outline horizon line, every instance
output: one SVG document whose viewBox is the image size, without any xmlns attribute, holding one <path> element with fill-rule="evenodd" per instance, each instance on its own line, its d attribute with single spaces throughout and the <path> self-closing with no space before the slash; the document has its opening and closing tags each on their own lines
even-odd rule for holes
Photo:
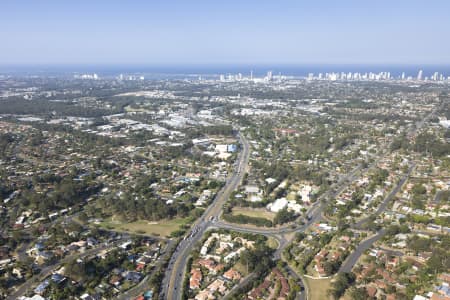
<svg viewBox="0 0 450 300">
<path fill-rule="evenodd" d="M 250 62 L 246 63 L 237 62 L 233 63 L 212 62 L 210 63 L 0 63 L 0 67 L 5 66 L 15 66 L 19 67 L 26 66 L 147 66 L 145 67 L 153 66 L 157 67 L 166 66 L 320 66 L 318 65 L 327 66 L 450 66 L 450 62 L 440 63 L 423 63 L 419 62 L 415 63 L 388 62 L 384 63 L 364 62 L 359 63 L 349 62 L 315 62 L 293 63 L 274 62 L 270 63 L 254 63 Z"/>
</svg>

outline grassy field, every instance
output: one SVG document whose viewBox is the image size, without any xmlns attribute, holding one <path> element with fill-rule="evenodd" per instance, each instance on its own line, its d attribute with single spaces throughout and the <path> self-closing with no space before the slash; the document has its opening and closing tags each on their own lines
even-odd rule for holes
<svg viewBox="0 0 450 300">
<path fill-rule="evenodd" d="M 273 249 L 277 249 L 279 247 L 279 243 L 278 242 L 275 238 L 271 237 L 269 237 L 267 241 L 267 243 L 268 247 L 269 247 Z"/>
<path fill-rule="evenodd" d="M 127 106 L 123 109 L 125 109 L 125 111 L 130 112 L 149 112 L 149 110 L 144 108 L 132 108 L 131 106 Z"/>
<path fill-rule="evenodd" d="M 310 295 L 309 299 L 314 300 L 326 300 L 330 298 L 327 295 L 327 290 L 329 289 L 330 285 L 331 279 L 315 279 L 305 278 L 306 283 L 309 288 L 309 291 Z"/>
<path fill-rule="evenodd" d="M 233 208 L 232 213 L 234 215 L 238 215 L 240 214 L 245 215 L 251 217 L 256 217 L 265 218 L 271 220 L 272 222 L 275 216 L 275 213 L 270 212 L 265 210 L 266 209 L 258 209 L 246 208 L 237 207 Z"/>
<path fill-rule="evenodd" d="M 128 223 L 124 223 L 116 221 L 106 220 L 100 223 L 100 227 L 113 230 L 133 233 L 151 235 L 165 237 L 169 236 L 172 232 L 177 230 L 181 228 L 181 226 L 187 223 L 187 219 L 180 218 L 182 219 L 163 220 L 156 222 L 152 222 L 144 220 L 137 221 Z"/>
<path fill-rule="evenodd" d="M 247 276 L 248 274 L 246 266 L 243 265 L 239 262 L 237 262 L 233 267 L 233 269 L 237 270 L 242 276 L 243 277 Z"/>
</svg>

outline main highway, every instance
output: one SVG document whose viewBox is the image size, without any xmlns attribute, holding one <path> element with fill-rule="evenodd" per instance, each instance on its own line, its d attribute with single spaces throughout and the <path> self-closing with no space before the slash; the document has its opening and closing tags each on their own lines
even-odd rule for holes
<svg viewBox="0 0 450 300">
<path fill-rule="evenodd" d="M 274 254 L 274 259 L 280 259 L 282 251 L 291 241 L 283 235 L 289 233 L 305 231 L 309 227 L 322 219 L 323 204 L 319 201 L 316 201 L 307 213 L 308 217 L 304 224 L 297 224 L 275 228 L 251 228 L 244 225 L 228 223 L 220 220 L 223 206 L 233 191 L 237 189 L 241 183 L 247 167 L 249 159 L 249 145 L 247 140 L 243 135 L 239 135 L 242 147 L 242 151 L 239 154 L 235 172 L 229 177 L 225 185 L 219 192 L 211 204 L 204 213 L 202 217 L 195 222 L 186 236 L 179 244 L 175 250 L 170 260 L 164 276 L 160 295 L 160 299 L 169 299 L 180 300 L 182 296 L 183 286 L 187 262 L 191 251 L 208 229 L 216 228 L 220 228 L 232 230 L 240 232 L 245 232 L 265 235 L 275 238 L 279 244 L 278 248 Z M 329 197 L 338 193 L 349 183 L 354 179 L 361 170 L 361 166 L 358 166 L 348 174 L 340 179 L 336 184 L 339 188 L 335 191 L 327 195 Z"/>
<path fill-rule="evenodd" d="M 181 299 L 186 264 L 190 253 L 195 244 L 200 240 L 207 229 L 217 221 L 218 221 L 224 204 L 234 190 L 236 190 L 242 181 L 249 161 L 249 145 L 247 140 L 243 135 L 239 135 L 240 141 L 242 146 L 242 150 L 239 154 L 235 172 L 228 178 L 226 184 L 218 193 L 211 204 L 204 213 L 203 216 L 194 223 L 184 239 L 179 244 L 175 250 L 169 262 L 162 285 L 161 299 Z"/>
</svg>

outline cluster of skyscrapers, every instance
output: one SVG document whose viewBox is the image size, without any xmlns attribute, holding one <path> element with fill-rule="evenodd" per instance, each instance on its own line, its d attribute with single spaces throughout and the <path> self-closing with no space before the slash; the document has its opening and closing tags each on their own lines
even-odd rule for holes
<svg viewBox="0 0 450 300">
<path fill-rule="evenodd" d="M 124 81 L 124 80 L 129 81 L 143 80 L 146 78 L 143 76 L 127 75 L 120 74 L 117 78 L 117 80 Z"/>
<path fill-rule="evenodd" d="M 272 71 L 268 71 L 264 77 L 254 77 L 253 75 L 253 71 L 250 71 L 250 75 L 246 77 L 241 74 L 243 73 L 234 74 L 230 74 L 226 75 L 222 74 L 219 76 L 219 80 L 223 82 L 228 81 L 239 81 L 246 80 L 244 81 L 263 82 L 269 82 L 275 80 L 279 80 L 287 78 L 283 76 L 281 76 L 281 72 L 279 75 L 273 75 Z"/>
<path fill-rule="evenodd" d="M 305 77 L 300 77 L 309 80 L 317 80 L 340 81 L 377 81 L 384 80 L 419 81 L 432 81 L 439 82 L 450 81 L 450 76 L 446 77 L 441 73 L 435 71 L 431 77 L 424 76 L 423 71 L 420 69 L 416 76 L 406 75 L 404 71 L 399 75 L 395 76 L 390 73 L 392 72 L 367 72 L 363 73 L 357 72 L 341 72 L 319 73 L 318 74 L 310 73 Z M 288 78 L 294 78 L 290 76 L 282 76 L 280 72 L 279 75 L 273 75 L 272 71 L 268 71 L 264 77 L 254 77 L 251 70 L 249 76 L 243 76 L 242 73 L 226 75 L 222 74 L 218 77 L 221 82 L 238 81 L 268 82 L 276 80 L 279 81 Z"/>
<path fill-rule="evenodd" d="M 99 79 L 98 75 L 95 73 L 93 74 L 83 74 L 79 75 L 79 74 L 74 75 L 74 78 L 77 79 L 88 79 L 95 80 Z"/>
<path fill-rule="evenodd" d="M 431 77 L 424 77 L 422 69 L 421 71 L 420 69 L 416 77 L 406 75 L 404 71 L 400 76 L 392 76 L 390 72 L 383 72 L 375 73 L 371 72 L 361 73 L 357 72 L 351 73 L 353 72 L 344 73 L 346 72 L 336 73 L 335 72 L 329 73 L 319 73 L 316 77 L 314 73 L 308 73 L 307 79 L 312 80 L 328 80 L 332 81 L 343 80 L 367 81 L 388 80 L 418 81 L 450 81 L 450 76 L 446 77 L 442 74 L 438 72 L 434 72 Z"/>
</svg>

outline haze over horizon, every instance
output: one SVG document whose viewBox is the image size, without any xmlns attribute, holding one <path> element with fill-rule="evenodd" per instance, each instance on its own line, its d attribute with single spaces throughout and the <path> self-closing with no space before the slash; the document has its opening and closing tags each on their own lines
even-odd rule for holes
<svg viewBox="0 0 450 300">
<path fill-rule="evenodd" d="M 0 26 L 5 29 L 0 32 L 0 37 L 3 42 L 0 51 L 0 65 L 112 64 L 183 65 L 234 64 L 239 65 L 257 64 L 262 65 L 284 64 L 403 64 L 408 65 L 431 64 L 435 65 L 450 64 L 450 42 L 447 38 L 450 25 L 450 20 L 447 15 L 450 10 L 450 3 L 446 1 L 434 1 L 430 3 L 419 1 L 381 1 L 373 2 L 349 1 L 317 1 L 313 3 L 302 1 L 247 1 L 243 3 L 236 1 L 219 2 L 205 1 L 190 2 L 173 0 L 153 2 L 139 1 L 87 1 L 65 2 L 51 0 L 39 1 L 20 0 L 0 3 Z"/>
</svg>

